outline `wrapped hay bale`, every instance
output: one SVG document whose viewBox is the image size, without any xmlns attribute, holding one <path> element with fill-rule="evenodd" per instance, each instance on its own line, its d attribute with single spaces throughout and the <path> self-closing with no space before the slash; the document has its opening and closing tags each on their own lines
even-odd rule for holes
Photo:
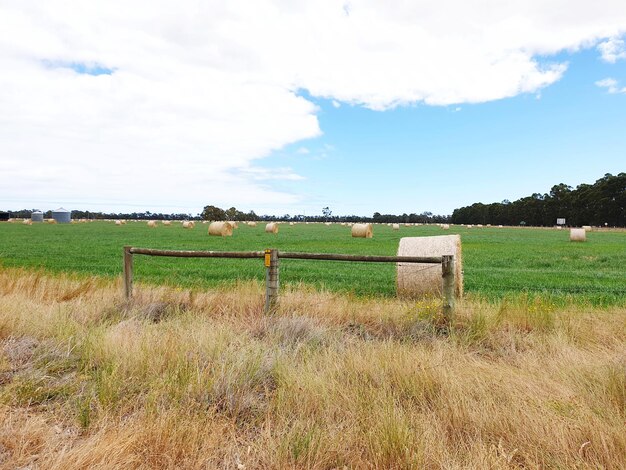
<svg viewBox="0 0 626 470">
<path fill-rule="evenodd" d="M 392 226 L 392 230 L 396 231 L 400 229 L 400 225 L 396 223 L 397 224 L 393 224 Z"/>
<path fill-rule="evenodd" d="M 156 221 L 152 221 L 152 220 L 147 222 L 147 226 L 151 228 L 156 228 L 157 226 L 157 225 Z"/>
<path fill-rule="evenodd" d="M 583 228 L 572 228 L 570 231 L 570 241 L 573 241 L 582 242 L 586 241 L 586 230 Z"/>
<path fill-rule="evenodd" d="M 277 223 L 271 222 L 273 223 L 268 223 L 265 228 L 265 232 L 268 233 L 277 234 L 279 228 Z"/>
<path fill-rule="evenodd" d="M 232 236 L 233 231 L 233 227 L 229 222 L 225 221 L 219 222 L 211 222 L 208 228 L 208 234 L 211 236 L 221 236 L 223 237 L 228 236 Z"/>
<path fill-rule="evenodd" d="M 372 224 L 353 224 L 351 231 L 352 237 L 359 238 L 373 238 L 373 228 Z"/>
<path fill-rule="evenodd" d="M 447 235 L 443 236 L 409 237 L 400 239 L 397 256 L 408 256 L 427 257 L 447 255 L 454 255 L 455 291 L 457 297 L 461 297 L 463 293 L 463 278 L 461 240 L 460 235 Z M 442 273 L 441 264 L 397 263 L 397 292 L 399 296 L 418 297 L 433 295 L 440 296 L 442 289 Z"/>
</svg>

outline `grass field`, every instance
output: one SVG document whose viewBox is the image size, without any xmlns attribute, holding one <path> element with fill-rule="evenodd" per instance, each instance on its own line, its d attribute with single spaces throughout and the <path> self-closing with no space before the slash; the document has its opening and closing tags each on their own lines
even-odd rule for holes
<svg viewBox="0 0 626 470">
<path fill-rule="evenodd" d="M 554 303 L 570 302 L 609 305 L 624 304 L 626 300 L 626 232 L 590 232 L 586 243 L 568 242 L 568 231 L 522 228 L 471 228 L 457 227 L 445 232 L 435 226 L 402 227 L 398 232 L 387 226 L 375 226 L 373 239 L 352 239 L 349 227 L 337 225 L 303 224 L 292 226 L 283 223 L 277 235 L 265 234 L 263 223 L 253 228 L 241 224 L 231 238 L 208 237 L 207 226 L 200 224 L 193 230 L 183 230 L 178 222 L 169 227 L 147 228 L 144 221 L 116 227 L 111 221 L 84 224 L 24 226 L 20 224 L 0 223 L 0 266 L 40 268 L 53 272 L 69 272 L 110 277 L 120 276 L 123 245 L 157 248 L 215 250 L 262 250 L 269 247 L 292 251 L 394 255 L 401 237 L 460 233 L 462 237 L 466 294 L 471 298 L 499 299 L 505 296 L 538 295 Z M 263 279 L 264 273 L 261 260 L 162 259 L 135 256 L 135 274 L 137 282 L 192 287 L 234 285 L 242 280 Z M 281 284 L 302 283 L 330 290 L 365 295 L 392 296 L 395 291 L 395 267 L 391 264 L 376 264 L 283 260 L 281 264 Z"/>
<path fill-rule="evenodd" d="M 560 309 L 521 302 L 460 301 L 453 332 L 441 334 L 430 321 L 428 308 L 402 299 L 361 297 L 285 287 L 277 313 L 263 315 L 263 285 L 242 281 L 238 286 L 204 291 L 143 286 L 129 304 L 122 299 L 120 280 L 45 275 L 12 268 L 0 270 L 0 469 L 322 469 L 626 469 L 626 307 L 594 308 L 572 305 Z"/>
</svg>

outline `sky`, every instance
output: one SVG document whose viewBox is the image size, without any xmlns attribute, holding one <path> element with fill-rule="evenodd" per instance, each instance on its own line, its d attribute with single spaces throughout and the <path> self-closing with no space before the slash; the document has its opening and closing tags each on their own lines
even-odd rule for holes
<svg viewBox="0 0 626 470">
<path fill-rule="evenodd" d="M 0 210 L 67 208 L 109 212 L 142 211 L 198 214 L 206 204 L 264 214 L 317 215 L 327 206 L 336 214 L 370 216 L 374 213 L 447 213 L 475 202 L 491 203 L 549 191 L 553 185 L 592 183 L 605 174 L 626 171 L 626 3 L 622 0 L 546 0 L 338 1 L 324 0 L 134 1 L 0 0 Z"/>
</svg>

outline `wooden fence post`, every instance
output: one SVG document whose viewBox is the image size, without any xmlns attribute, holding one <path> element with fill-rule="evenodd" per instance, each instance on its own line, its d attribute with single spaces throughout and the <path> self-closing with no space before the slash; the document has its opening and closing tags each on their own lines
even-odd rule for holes
<svg viewBox="0 0 626 470">
<path fill-rule="evenodd" d="M 130 250 L 131 250 L 131 246 L 124 246 L 124 264 L 123 269 L 124 285 L 125 299 L 130 300 L 132 296 L 133 282 L 133 255 Z"/>
<path fill-rule="evenodd" d="M 279 261 L 278 250 L 274 249 L 269 250 L 265 250 L 266 282 L 266 292 L 265 307 L 264 311 L 266 314 L 271 313 L 275 310 L 278 304 L 279 274 Z"/>
<path fill-rule="evenodd" d="M 455 263 L 454 256 L 450 255 L 443 255 L 442 258 L 443 303 L 443 315 L 446 326 L 451 326 L 454 319 L 455 297 L 455 276 L 454 267 Z"/>
</svg>

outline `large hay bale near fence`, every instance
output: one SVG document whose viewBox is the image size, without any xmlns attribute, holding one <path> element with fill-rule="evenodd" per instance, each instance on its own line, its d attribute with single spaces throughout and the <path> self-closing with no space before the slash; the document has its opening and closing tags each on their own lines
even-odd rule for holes
<svg viewBox="0 0 626 470">
<path fill-rule="evenodd" d="M 225 221 L 219 222 L 213 222 L 209 225 L 208 230 L 208 234 L 211 236 L 221 236 L 223 237 L 228 236 L 232 236 L 233 230 L 233 226 L 229 222 Z"/>
<path fill-rule="evenodd" d="M 453 255 L 455 263 L 454 271 L 455 275 L 455 293 L 457 297 L 461 297 L 463 293 L 463 278 L 461 240 L 460 235 L 446 235 L 442 236 L 412 237 L 401 238 L 397 255 L 402 256 L 430 257 L 448 255 Z M 442 273 L 441 264 L 411 263 L 397 263 L 397 292 L 399 296 L 413 297 L 438 296 L 442 294 Z"/>
<path fill-rule="evenodd" d="M 373 238 L 373 228 L 372 224 L 353 224 L 351 231 L 352 237 L 359 238 Z"/>
<path fill-rule="evenodd" d="M 571 228 L 570 233 L 570 241 L 582 242 L 586 241 L 586 230 L 583 228 Z"/>
<path fill-rule="evenodd" d="M 277 223 L 275 223 L 271 222 L 273 223 L 268 223 L 265 228 L 265 232 L 267 233 L 276 234 L 278 233 L 279 227 Z"/>
</svg>

